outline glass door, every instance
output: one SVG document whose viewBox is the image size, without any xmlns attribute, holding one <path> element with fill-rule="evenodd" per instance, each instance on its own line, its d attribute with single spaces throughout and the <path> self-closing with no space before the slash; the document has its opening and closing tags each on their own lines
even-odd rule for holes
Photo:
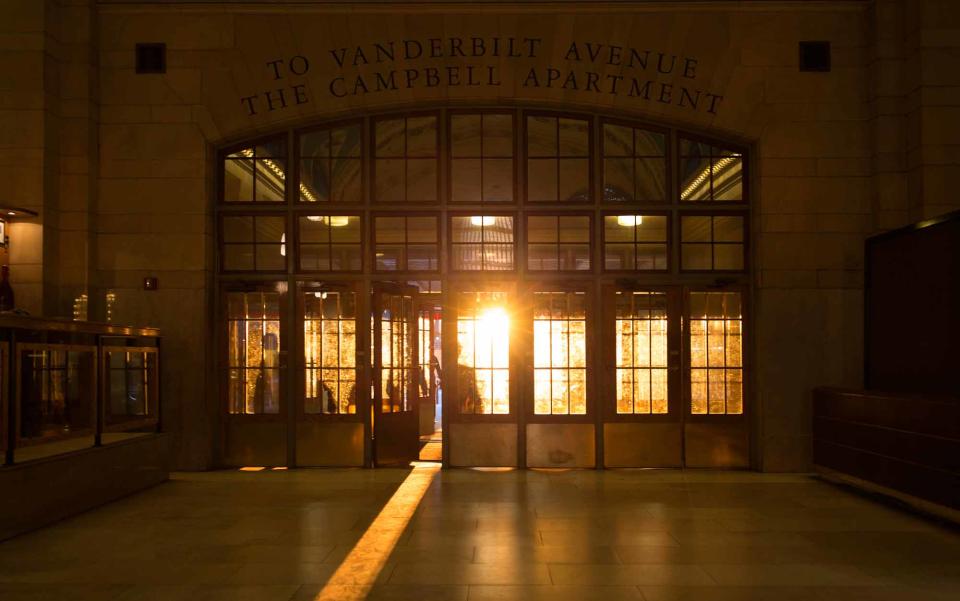
<svg viewBox="0 0 960 601">
<path fill-rule="evenodd" d="M 297 314 L 299 318 L 297 333 L 299 346 L 297 370 L 295 444 L 297 466 L 360 466 L 364 464 L 364 417 L 367 405 L 362 382 L 366 374 L 362 368 L 364 357 L 359 316 L 363 310 L 357 282 L 323 281 L 298 286 Z"/>
<path fill-rule="evenodd" d="M 672 287 L 662 288 L 631 287 L 626 285 L 604 287 L 603 296 L 604 361 L 603 396 L 606 401 L 603 414 L 604 464 L 608 467 L 677 467 L 683 464 L 683 432 L 680 381 L 681 341 L 680 337 L 681 289 Z"/>
<path fill-rule="evenodd" d="M 446 423 L 445 434 L 449 450 L 448 463 L 455 466 L 486 467 L 506 467 L 518 465 L 517 382 L 513 375 L 515 323 L 519 317 L 511 301 L 513 285 L 483 284 L 475 282 L 464 282 L 452 289 L 447 306 L 444 349 L 446 353 L 442 382 Z"/>
<path fill-rule="evenodd" d="M 372 369 L 374 465 L 406 464 L 417 459 L 419 450 L 418 387 L 418 330 L 416 306 L 417 292 L 414 286 L 377 283 L 373 293 L 373 324 L 374 360 Z"/>
</svg>

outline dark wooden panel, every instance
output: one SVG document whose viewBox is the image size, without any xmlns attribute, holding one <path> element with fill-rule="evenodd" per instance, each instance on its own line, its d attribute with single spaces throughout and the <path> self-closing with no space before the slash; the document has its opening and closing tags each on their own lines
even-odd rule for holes
<svg viewBox="0 0 960 601">
<path fill-rule="evenodd" d="M 814 436 L 819 440 L 848 446 L 869 452 L 939 469 L 957 471 L 960 466 L 960 440 L 926 435 L 880 427 L 866 424 L 821 418 L 814 419 Z"/>
<path fill-rule="evenodd" d="M 684 424 L 684 446 L 685 466 L 693 468 L 750 468 L 750 457 L 749 434 L 746 420 L 731 420 L 718 422 L 690 421 Z"/>
<path fill-rule="evenodd" d="M 933 399 L 917 395 L 899 395 L 825 388 L 817 389 L 814 399 L 813 415 L 821 417 L 854 422 L 868 423 L 878 426 L 950 438 L 960 438 L 960 404 L 943 399 Z"/>
<path fill-rule="evenodd" d="M 867 451 L 820 440 L 814 440 L 814 464 L 825 467 L 933 502 L 954 508 L 960 508 L 960 476 L 954 472 L 950 472 L 867 452 Z"/>
<path fill-rule="evenodd" d="M 0 540 L 44 526 L 166 481 L 169 473 L 169 456 L 167 436 L 162 434 L 146 434 L 125 441 L 31 462 L 0 468 L 0 536 Z"/>
<path fill-rule="evenodd" d="M 814 391 L 813 414 L 814 456 L 815 464 L 923 499 L 955 508 L 960 506 L 960 420 L 958 414 L 959 405 L 942 399 L 928 399 L 918 396 L 904 396 L 832 389 L 818 389 Z"/>
<path fill-rule="evenodd" d="M 956 368 L 956 343 L 960 334 L 960 212 L 955 212 L 931 222 L 925 222 L 868 239 L 866 246 L 865 369 L 866 382 L 869 389 L 960 396 L 960 380 Z"/>
</svg>

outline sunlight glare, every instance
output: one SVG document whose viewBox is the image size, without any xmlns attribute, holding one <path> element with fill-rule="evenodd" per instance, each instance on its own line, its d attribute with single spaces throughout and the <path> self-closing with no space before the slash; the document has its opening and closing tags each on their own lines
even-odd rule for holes
<svg viewBox="0 0 960 601">
<path fill-rule="evenodd" d="M 440 468 L 439 464 L 431 462 L 413 462 L 411 471 L 319 593 L 314 597 L 314 601 L 360 601 L 366 598 L 426 492 Z"/>
</svg>

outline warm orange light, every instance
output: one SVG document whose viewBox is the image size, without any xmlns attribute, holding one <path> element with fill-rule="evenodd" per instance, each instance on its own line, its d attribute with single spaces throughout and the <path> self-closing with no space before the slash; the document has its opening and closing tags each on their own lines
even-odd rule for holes
<svg viewBox="0 0 960 601">
<path fill-rule="evenodd" d="M 470 219 L 471 225 L 478 227 L 483 226 L 491 226 L 495 224 L 496 218 L 493 216 L 471 216 Z"/>
<path fill-rule="evenodd" d="M 640 215 L 617 215 L 617 221 L 618 225 L 626 227 L 633 227 L 641 225 L 643 221 L 643 217 Z"/>
<path fill-rule="evenodd" d="M 239 468 L 239 471 L 250 472 L 257 472 L 265 470 L 266 468 L 262 466 L 247 466 Z"/>
<path fill-rule="evenodd" d="M 435 462 L 412 462 L 413 469 L 365 532 L 319 593 L 314 597 L 314 601 L 360 601 L 366 598 L 422 499 L 440 468 Z"/>
</svg>

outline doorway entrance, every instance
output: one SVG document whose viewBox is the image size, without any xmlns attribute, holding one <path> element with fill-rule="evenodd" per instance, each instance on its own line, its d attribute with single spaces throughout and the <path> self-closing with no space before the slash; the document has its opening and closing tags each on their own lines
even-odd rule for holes
<svg viewBox="0 0 960 601">
<path fill-rule="evenodd" d="M 397 465 L 440 458 L 446 466 L 537 467 L 745 467 L 750 465 L 748 339 L 750 291 L 748 161 L 742 146 L 620 116 L 514 107 L 428 107 L 414 112 L 367 115 L 280 132 L 221 150 L 217 197 L 217 323 L 221 324 L 222 458 L 224 465 Z"/>
<path fill-rule="evenodd" d="M 418 388 L 420 449 L 419 460 L 441 462 L 443 454 L 442 405 L 443 391 L 441 386 L 442 378 L 442 304 L 426 295 L 419 298 L 417 311 L 418 329 Z"/>
</svg>

